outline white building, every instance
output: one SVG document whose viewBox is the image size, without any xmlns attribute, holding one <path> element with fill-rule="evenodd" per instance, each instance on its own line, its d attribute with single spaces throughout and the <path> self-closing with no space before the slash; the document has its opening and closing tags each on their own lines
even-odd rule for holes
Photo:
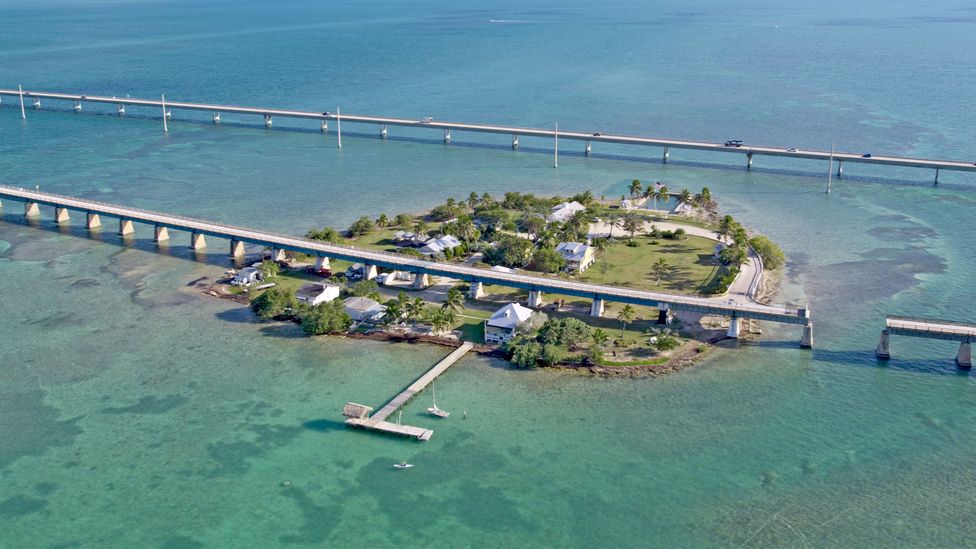
<svg viewBox="0 0 976 549">
<path fill-rule="evenodd" d="M 552 207 L 548 220 L 552 222 L 565 222 L 569 220 L 578 212 L 586 210 L 585 206 L 576 201 L 565 202 Z"/>
<path fill-rule="evenodd" d="M 453 249 L 461 245 L 460 240 L 451 235 L 444 235 L 436 238 L 432 238 L 426 242 L 424 246 L 419 249 L 419 254 L 430 256 L 440 255 L 449 249 Z"/>
<path fill-rule="evenodd" d="M 556 247 L 556 251 L 563 257 L 566 262 L 566 270 L 570 272 L 584 272 L 595 260 L 595 255 L 592 246 L 583 243 L 573 242 L 562 242 Z"/>
<path fill-rule="evenodd" d="M 338 284 L 326 283 L 305 283 L 298 289 L 295 295 L 297 300 L 312 306 L 331 301 L 339 297 L 341 288 Z"/>
<path fill-rule="evenodd" d="M 354 321 L 373 320 L 377 319 L 385 313 L 385 307 L 373 300 L 366 297 L 350 297 L 343 301 L 344 310 Z"/>
<path fill-rule="evenodd" d="M 534 311 L 517 303 L 511 303 L 506 305 L 497 311 L 486 321 L 485 330 L 485 341 L 491 343 L 504 343 L 508 341 L 512 338 L 515 329 L 520 323 L 527 321 Z"/>
<path fill-rule="evenodd" d="M 231 285 L 236 285 L 247 286 L 262 279 L 259 269 L 252 267 L 245 267 L 239 271 L 231 282 Z"/>
</svg>

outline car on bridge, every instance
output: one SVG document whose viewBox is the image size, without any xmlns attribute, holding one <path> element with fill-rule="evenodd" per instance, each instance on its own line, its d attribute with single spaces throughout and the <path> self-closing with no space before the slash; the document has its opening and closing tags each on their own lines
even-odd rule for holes
<svg viewBox="0 0 976 549">
<path fill-rule="evenodd" d="M 420 123 L 425 124 L 427 124 L 433 122 L 433 118 L 431 117 L 425 117 L 421 119 Z"/>
<path fill-rule="evenodd" d="M 798 149 L 794 147 L 792 147 L 787 149 L 787 152 L 795 153 L 798 152 Z"/>
<path fill-rule="evenodd" d="M 866 154 L 862 154 L 862 158 L 872 158 L 872 154 L 870 153 L 864 153 Z"/>
<path fill-rule="evenodd" d="M 744 143 L 740 140 L 727 140 L 724 144 L 725 147 L 741 147 Z"/>
</svg>

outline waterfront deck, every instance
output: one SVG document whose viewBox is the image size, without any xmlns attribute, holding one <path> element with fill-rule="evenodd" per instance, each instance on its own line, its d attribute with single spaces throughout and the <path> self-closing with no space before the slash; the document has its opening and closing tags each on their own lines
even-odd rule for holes
<svg viewBox="0 0 976 549">
<path fill-rule="evenodd" d="M 124 106 L 142 107 L 156 109 L 201 111 L 213 113 L 213 122 L 218 123 L 220 113 L 262 116 L 266 127 L 270 128 L 273 117 L 318 120 L 323 131 L 327 131 L 329 121 L 375 125 L 380 126 L 380 136 L 387 137 L 387 126 L 409 127 L 442 130 L 445 142 L 451 142 L 451 130 L 480 133 L 512 135 L 512 148 L 518 148 L 519 136 L 584 141 L 584 152 L 589 155 L 593 143 L 610 143 L 659 147 L 663 149 L 663 161 L 668 162 L 671 149 L 684 149 L 738 154 L 746 156 L 746 168 L 752 168 L 754 156 L 762 155 L 826 161 L 832 159 L 838 163 L 838 175 L 843 174 L 843 162 L 853 163 L 935 169 L 937 183 L 939 170 L 976 172 L 976 163 L 968 161 L 930 159 L 868 154 L 860 152 L 835 152 L 789 146 L 783 147 L 747 144 L 728 146 L 723 142 L 714 142 L 629 135 L 606 132 L 586 131 L 561 131 L 556 129 L 433 120 L 429 119 L 347 114 L 328 112 L 225 105 L 204 103 L 150 99 L 60 93 L 26 90 L 0 89 L 0 96 L 18 97 L 20 101 L 31 100 L 38 109 L 42 99 L 73 102 L 75 112 L 81 112 L 83 103 L 109 104 L 118 106 L 120 115 L 124 113 Z"/>
<path fill-rule="evenodd" d="M 422 391 L 439 376 L 454 364 L 473 347 L 473 343 L 465 342 L 453 351 L 392 399 L 378 411 L 369 417 L 356 417 L 347 419 L 345 423 L 348 425 L 397 435 L 414 437 L 424 441 L 429 440 L 433 434 L 432 430 L 423 428 L 393 423 L 385 420 L 404 405 L 417 394 Z"/>
</svg>

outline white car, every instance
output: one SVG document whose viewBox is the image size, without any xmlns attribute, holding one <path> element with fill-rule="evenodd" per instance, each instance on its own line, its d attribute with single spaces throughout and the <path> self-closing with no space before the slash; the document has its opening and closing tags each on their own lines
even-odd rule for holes
<svg viewBox="0 0 976 549">
<path fill-rule="evenodd" d="M 787 152 L 795 153 L 798 152 L 798 149 L 794 147 L 790 147 L 792 148 L 787 149 Z"/>
</svg>

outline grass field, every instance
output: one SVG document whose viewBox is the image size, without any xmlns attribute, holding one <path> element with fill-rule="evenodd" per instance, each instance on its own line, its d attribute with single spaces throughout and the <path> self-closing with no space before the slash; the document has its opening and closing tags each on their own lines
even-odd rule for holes
<svg viewBox="0 0 976 549">
<path fill-rule="evenodd" d="M 724 272 L 719 262 L 713 257 L 715 241 L 693 235 L 679 241 L 639 236 L 635 239 L 639 246 L 630 247 L 622 243 L 617 244 L 598 255 L 597 262 L 576 278 L 586 282 L 683 294 L 699 294 Z M 674 268 L 671 276 L 658 280 L 652 273 L 652 266 L 659 258 L 663 258 Z M 604 275 L 599 269 L 599 262 L 605 262 L 612 268 Z"/>
</svg>

